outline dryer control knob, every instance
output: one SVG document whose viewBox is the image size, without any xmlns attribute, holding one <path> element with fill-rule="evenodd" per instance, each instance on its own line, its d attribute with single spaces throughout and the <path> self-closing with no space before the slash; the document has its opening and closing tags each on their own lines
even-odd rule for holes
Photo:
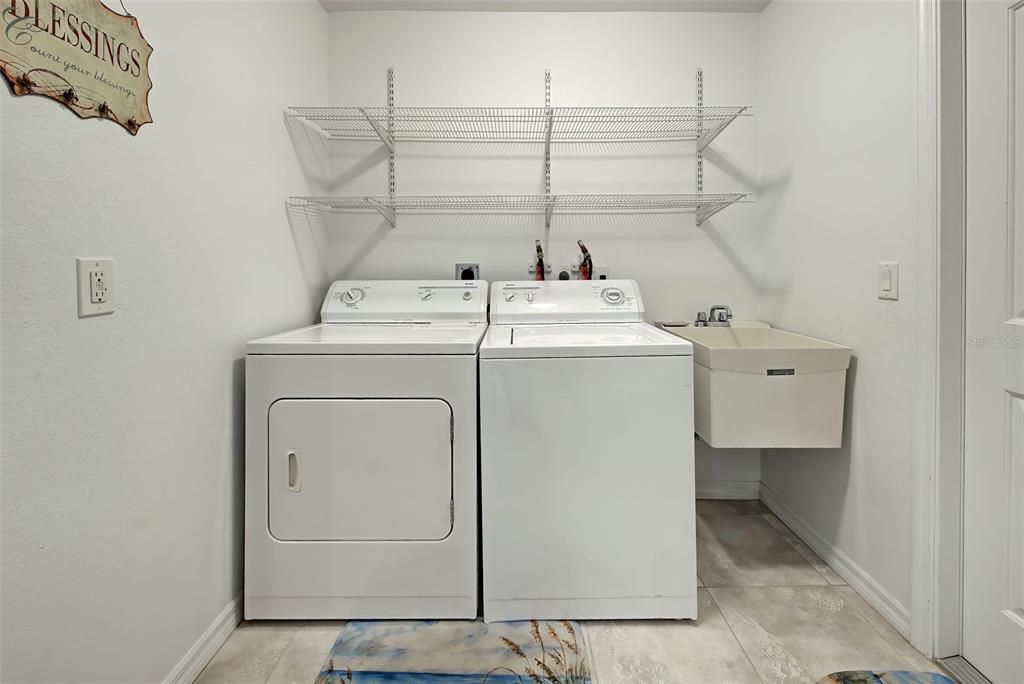
<svg viewBox="0 0 1024 684">
<path fill-rule="evenodd" d="M 365 296 L 365 292 L 360 288 L 352 288 L 347 290 L 341 294 L 341 301 L 347 305 L 351 306 L 359 303 Z"/>
<path fill-rule="evenodd" d="M 516 293 L 512 292 L 513 293 L 506 293 L 504 297 L 505 301 L 507 302 L 511 302 L 515 300 L 516 298 Z"/>
<path fill-rule="evenodd" d="M 625 298 L 624 293 L 620 288 L 605 288 L 601 293 L 602 298 L 609 304 L 616 305 L 623 303 Z"/>
<path fill-rule="evenodd" d="M 430 301 L 433 296 L 433 292 L 428 290 L 420 293 L 420 297 L 422 301 Z"/>
</svg>

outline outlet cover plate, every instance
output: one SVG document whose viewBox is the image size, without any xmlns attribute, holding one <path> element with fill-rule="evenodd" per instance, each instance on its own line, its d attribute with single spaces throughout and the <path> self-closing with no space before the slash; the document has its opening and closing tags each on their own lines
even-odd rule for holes
<svg viewBox="0 0 1024 684">
<path fill-rule="evenodd" d="M 84 317 L 114 313 L 114 306 L 115 284 L 113 259 L 107 258 L 80 258 L 76 259 L 77 266 L 78 298 L 78 317 Z"/>
<path fill-rule="evenodd" d="M 528 273 L 532 276 L 536 274 L 537 266 L 537 261 L 533 261 L 528 264 Z M 553 265 L 549 262 L 545 262 L 545 274 L 553 273 Z"/>
<path fill-rule="evenodd" d="M 455 268 L 455 279 L 464 281 L 469 280 L 480 280 L 480 268 L 478 263 L 456 263 Z M 467 272 L 471 273 L 471 277 L 467 278 L 465 276 Z"/>
<path fill-rule="evenodd" d="M 884 300 L 899 300 L 899 262 L 893 261 L 885 261 L 878 264 L 878 298 Z"/>
</svg>

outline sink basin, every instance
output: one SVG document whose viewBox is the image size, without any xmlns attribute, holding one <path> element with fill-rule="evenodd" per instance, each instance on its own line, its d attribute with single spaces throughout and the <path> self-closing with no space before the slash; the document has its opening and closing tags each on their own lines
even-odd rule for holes
<svg viewBox="0 0 1024 684">
<path fill-rule="evenodd" d="M 695 327 L 689 327 L 684 329 L 670 329 L 674 333 L 692 342 L 694 346 L 694 358 L 695 362 L 714 369 L 733 370 L 740 372 L 762 373 L 772 369 L 791 369 L 802 373 L 844 369 L 848 368 L 851 352 L 849 348 L 793 333 L 771 328 Z"/>
<path fill-rule="evenodd" d="M 690 341 L 694 347 L 695 428 L 698 435 L 712 447 L 769 448 L 832 448 L 841 446 L 846 376 L 852 350 L 840 345 L 772 328 L 682 327 L 666 326 L 669 331 Z"/>
</svg>

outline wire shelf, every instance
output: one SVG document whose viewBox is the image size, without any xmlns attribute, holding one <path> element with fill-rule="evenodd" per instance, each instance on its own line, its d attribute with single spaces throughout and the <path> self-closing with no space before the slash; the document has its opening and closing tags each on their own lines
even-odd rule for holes
<svg viewBox="0 0 1024 684">
<path fill-rule="evenodd" d="M 453 195 L 294 197 L 288 200 L 291 207 L 313 208 L 345 212 L 379 212 L 394 226 L 399 213 L 420 214 L 529 214 L 546 215 L 548 222 L 553 214 L 635 214 L 696 212 L 698 224 L 734 203 L 748 201 L 748 193 L 717 193 L 681 194 L 577 194 L 545 195 Z"/>
<path fill-rule="evenodd" d="M 394 227 L 399 214 L 543 214 L 548 228 L 554 214 L 635 214 L 695 212 L 698 225 L 726 207 L 751 199 L 747 193 L 703 193 L 703 151 L 735 118 L 752 115 L 750 106 L 703 106 L 703 69 L 697 68 L 697 106 L 667 107 L 551 107 L 551 71 L 545 71 L 544 107 L 394 107 L 394 69 L 387 69 L 387 107 L 292 107 L 285 110 L 288 118 L 333 141 L 381 141 L 388 149 L 388 195 L 378 196 L 291 197 L 288 206 L 347 212 L 378 212 Z M 544 145 L 544 194 L 526 195 L 396 195 L 396 144 L 401 142 L 444 143 L 535 143 Z M 652 194 L 553 194 L 551 190 L 551 144 L 651 143 L 689 141 L 696 142 L 696 193 Z"/>
<path fill-rule="evenodd" d="M 344 140 L 381 140 L 393 150 L 395 142 L 543 143 L 604 143 L 697 141 L 701 150 L 737 117 L 751 115 L 751 108 L 747 106 L 688 107 L 496 107 L 395 107 L 390 110 L 386 107 L 294 107 L 286 110 L 287 116 L 304 122 L 329 139 Z"/>
</svg>

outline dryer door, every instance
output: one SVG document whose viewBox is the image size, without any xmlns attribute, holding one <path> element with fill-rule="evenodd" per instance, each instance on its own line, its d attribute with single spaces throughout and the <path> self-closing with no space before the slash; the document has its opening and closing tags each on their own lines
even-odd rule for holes
<svg viewBox="0 0 1024 684">
<path fill-rule="evenodd" d="M 271 406 L 268 417 L 269 443 L 268 466 L 269 528 L 273 537 L 285 541 L 441 540 L 452 530 L 452 411 L 446 402 L 435 399 L 281 399 Z"/>
</svg>

